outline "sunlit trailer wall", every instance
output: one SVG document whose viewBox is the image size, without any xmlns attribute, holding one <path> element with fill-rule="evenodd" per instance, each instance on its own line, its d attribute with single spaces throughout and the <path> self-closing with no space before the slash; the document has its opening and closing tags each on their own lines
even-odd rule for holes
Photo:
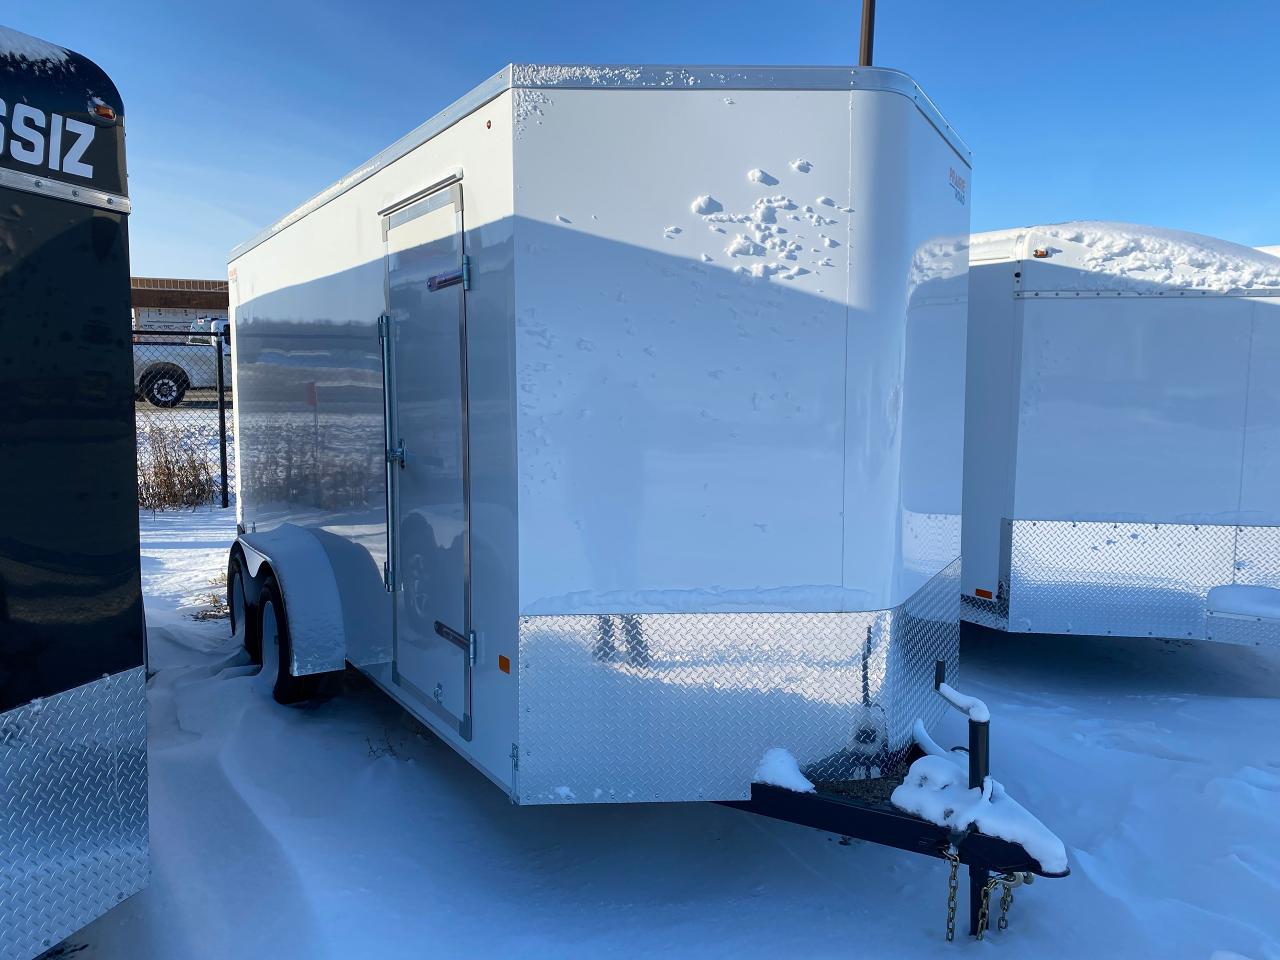
<svg viewBox="0 0 1280 960">
<path fill-rule="evenodd" d="M 970 323 L 965 465 L 963 615 L 970 620 L 1015 632 L 1174 637 L 1263 644 L 1280 638 L 1280 395 L 1280 259 L 1244 246 L 1178 231 L 1122 224 L 1079 222 L 974 235 L 971 252 Z"/>
<path fill-rule="evenodd" d="M 355 664 L 521 803 L 744 798 L 765 749 L 786 746 L 816 780 L 863 777 L 903 756 L 915 717 L 934 718 L 933 660 L 956 658 L 969 170 L 967 150 L 909 77 L 881 69 L 511 66 L 231 256 L 241 535 L 229 578 L 254 653 L 266 594 L 289 611 L 283 699 L 305 692 L 289 680 Z"/>
<path fill-rule="evenodd" d="M 93 62 L 61 47 L 0 27 L 0 419 L 0 959 L 23 960 L 42 953 L 143 886 L 148 873 L 144 627 L 140 586 L 123 112 L 117 88 Z"/>
</svg>

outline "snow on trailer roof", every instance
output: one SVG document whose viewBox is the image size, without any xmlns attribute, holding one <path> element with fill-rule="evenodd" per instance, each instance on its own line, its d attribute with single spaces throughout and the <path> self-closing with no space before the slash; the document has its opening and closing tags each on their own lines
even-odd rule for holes
<svg viewBox="0 0 1280 960">
<path fill-rule="evenodd" d="M 653 89 L 684 90 L 701 88 L 731 90 L 859 90 L 891 92 L 910 98 L 966 165 L 971 165 L 971 150 L 915 81 L 904 72 L 888 68 L 836 66 L 716 66 L 541 64 L 510 64 L 357 168 L 270 226 L 231 250 L 229 263 L 399 159 L 509 89 Z"/>
<path fill-rule="evenodd" d="M 1280 257 L 1247 246 L 1199 234 L 1158 227 L 1103 221 L 1075 221 L 974 234 L 971 239 L 970 263 L 1027 259 L 1062 269 L 1053 272 L 1052 290 L 1066 291 L 1150 294 L 1171 291 L 1190 291 L 1222 295 L 1280 296 Z"/>
<path fill-rule="evenodd" d="M 0 25 L 0 57 L 16 61 L 22 61 L 22 65 L 36 72 L 65 66 L 72 57 L 71 52 L 60 46 Z"/>
</svg>

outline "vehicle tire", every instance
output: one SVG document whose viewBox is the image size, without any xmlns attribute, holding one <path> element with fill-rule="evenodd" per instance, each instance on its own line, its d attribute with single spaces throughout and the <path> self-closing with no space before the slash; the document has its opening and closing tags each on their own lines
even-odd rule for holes
<svg viewBox="0 0 1280 960">
<path fill-rule="evenodd" d="M 274 577 L 266 573 L 261 586 L 259 614 L 262 672 L 268 680 L 274 672 L 273 696 L 277 703 L 296 704 L 313 699 L 319 694 L 321 675 L 295 676 L 290 673 L 291 646 L 287 615 L 282 594 Z"/>
<path fill-rule="evenodd" d="M 189 378 L 181 368 L 173 366 L 162 366 L 147 371 L 140 380 L 140 389 L 143 397 L 152 405 L 163 408 L 171 408 L 180 404 L 190 386 Z"/>
<path fill-rule="evenodd" d="M 237 551 L 233 551 L 229 559 L 227 574 L 227 599 L 232 635 L 242 632 L 242 643 L 252 663 L 260 665 L 262 660 L 260 625 L 250 605 L 248 588 L 251 584 L 252 579 L 244 565 L 243 556 Z"/>
</svg>

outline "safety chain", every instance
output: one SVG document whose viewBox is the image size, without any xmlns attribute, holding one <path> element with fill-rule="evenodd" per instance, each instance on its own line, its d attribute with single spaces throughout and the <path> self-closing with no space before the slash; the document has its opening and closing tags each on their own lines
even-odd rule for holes
<svg viewBox="0 0 1280 960">
<path fill-rule="evenodd" d="M 1005 930 L 1008 928 L 1008 914 L 1013 902 L 1013 884 L 1007 877 L 1002 879 L 1003 892 L 1001 897 L 1000 906 L 1000 916 L 998 922 L 998 929 Z"/>
<path fill-rule="evenodd" d="M 950 869 L 948 883 L 947 914 L 946 921 L 946 939 L 949 943 L 954 940 L 958 882 L 958 871 L 960 864 L 959 854 L 951 847 L 944 851 L 944 856 L 950 863 Z"/>
<path fill-rule="evenodd" d="M 977 940 L 982 940 L 988 927 L 989 917 L 990 896 L 995 887 L 1000 881 L 1000 877 L 996 876 L 989 879 L 984 886 L 981 894 L 976 936 Z"/>
<path fill-rule="evenodd" d="M 982 891 L 976 938 L 981 941 L 989 927 L 990 898 L 997 885 L 1002 885 L 1003 889 L 1000 900 L 1000 916 L 998 920 L 998 929 L 1003 930 L 1008 929 L 1008 914 L 1013 902 L 1013 887 L 1029 881 L 1030 874 L 1007 873 L 994 876 L 988 880 Z"/>
</svg>

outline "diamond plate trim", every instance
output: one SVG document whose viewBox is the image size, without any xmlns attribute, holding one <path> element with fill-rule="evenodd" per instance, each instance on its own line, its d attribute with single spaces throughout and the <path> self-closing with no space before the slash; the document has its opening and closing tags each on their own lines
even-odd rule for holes
<svg viewBox="0 0 1280 960">
<path fill-rule="evenodd" d="M 1259 617 L 1250 617 L 1209 612 L 1206 618 L 1206 627 L 1207 639 L 1225 643 L 1249 646 L 1264 646 L 1280 648 L 1280 622 Z"/>
<path fill-rule="evenodd" d="M 520 729 L 518 800 L 526 804 L 746 799 L 757 764 L 769 747 L 782 746 L 793 754 L 811 779 L 822 781 L 860 779 L 896 765 L 909 746 L 915 719 L 936 723 L 946 704 L 933 694 L 934 661 L 942 658 L 953 676 L 958 664 L 959 560 L 955 561 L 903 604 L 890 610 L 837 613 L 697 613 L 531 616 L 520 620 Z"/>
<path fill-rule="evenodd" d="M 1084 521 L 1006 520 L 1010 536 L 1008 630 L 1015 632 L 1215 639 L 1206 624 L 1206 598 L 1210 588 L 1234 582 L 1280 586 L 1280 527 L 1207 524 L 1157 524 Z"/>
<path fill-rule="evenodd" d="M 147 773 L 145 674 L 141 666 L 0 714 L 0 960 L 27 960 L 61 941 L 145 885 L 148 878 Z"/>
</svg>

